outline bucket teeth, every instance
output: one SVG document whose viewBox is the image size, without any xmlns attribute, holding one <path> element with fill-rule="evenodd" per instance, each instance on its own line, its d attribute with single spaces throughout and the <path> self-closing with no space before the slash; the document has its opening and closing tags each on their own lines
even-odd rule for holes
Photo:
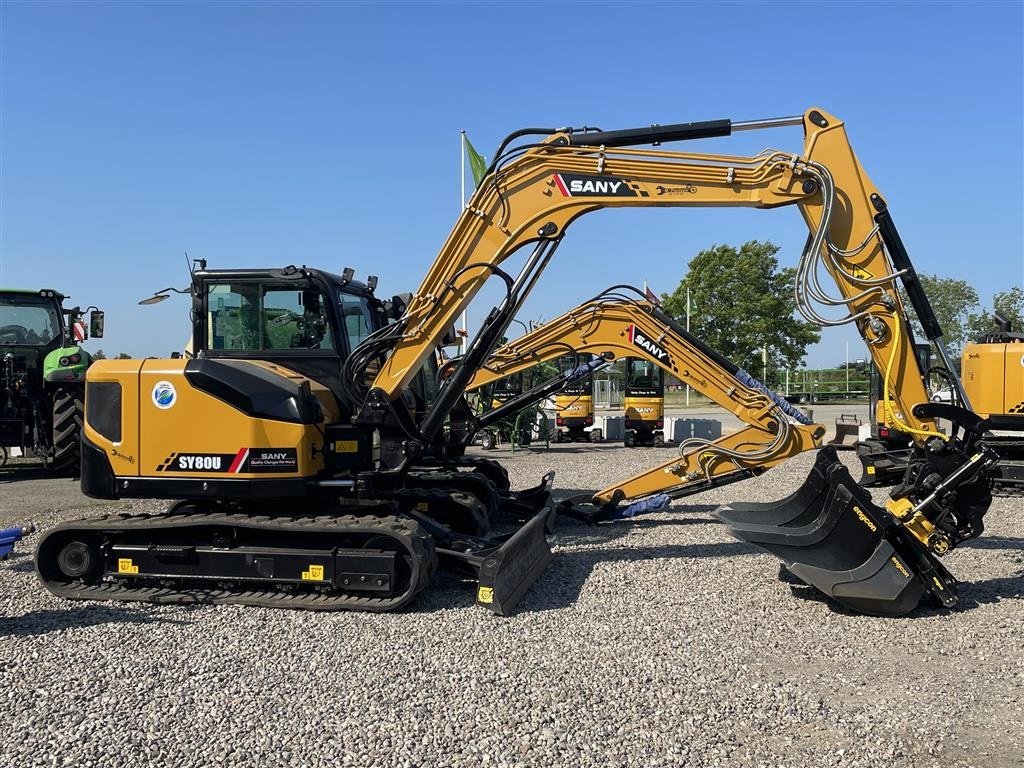
<svg viewBox="0 0 1024 768">
<path fill-rule="evenodd" d="M 800 489 L 778 504 L 734 504 L 721 507 L 713 515 L 728 525 L 731 534 L 738 539 L 758 546 L 779 558 L 792 575 L 852 610 L 869 614 L 893 616 L 907 613 L 915 608 L 930 585 L 922 574 L 922 564 L 929 572 L 935 567 L 945 572 L 932 556 L 903 533 L 897 521 L 883 509 L 875 505 L 867 492 L 855 483 L 832 449 L 822 449 L 808 478 Z"/>
</svg>

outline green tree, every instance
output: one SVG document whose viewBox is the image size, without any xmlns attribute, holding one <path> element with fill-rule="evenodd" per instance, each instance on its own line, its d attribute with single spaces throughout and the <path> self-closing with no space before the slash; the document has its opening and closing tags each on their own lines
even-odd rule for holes
<svg viewBox="0 0 1024 768">
<path fill-rule="evenodd" d="M 122 352 L 116 355 L 115 359 L 132 359 L 130 355 L 126 353 Z"/>
<path fill-rule="evenodd" d="M 932 274 L 920 273 L 919 280 L 943 332 L 946 345 L 952 355 L 958 357 L 969 334 L 968 324 L 972 309 L 978 306 L 979 298 L 977 291 L 964 280 L 942 277 Z M 913 329 L 920 340 L 924 338 L 923 330 L 910 306 L 908 297 L 903 293 L 904 302 L 907 306 Z"/>
<path fill-rule="evenodd" d="M 968 322 L 968 340 L 973 340 L 982 334 L 989 333 L 997 329 L 994 314 L 998 314 L 1011 323 L 1012 330 L 1019 332 L 1024 332 L 1024 289 L 1016 286 L 1006 291 L 995 293 L 993 303 L 995 313 L 990 313 L 988 309 L 984 309 L 979 313 L 970 315 Z"/>
<path fill-rule="evenodd" d="M 92 359 L 97 360 L 106 359 L 106 356 L 102 349 L 99 349 L 92 353 Z"/>
<path fill-rule="evenodd" d="M 691 260 L 686 275 L 672 294 L 663 295 L 663 309 L 678 319 L 685 320 L 687 288 L 691 297 L 691 332 L 729 359 L 759 377 L 762 369 L 762 348 L 767 346 L 767 366 L 770 370 L 783 367 L 796 368 L 803 360 L 808 346 L 820 340 L 820 332 L 816 326 L 797 317 L 794 293 L 795 268 L 780 268 L 776 256 L 780 248 L 769 242 L 750 241 L 738 248 L 727 245 L 718 245 L 700 252 Z"/>
</svg>

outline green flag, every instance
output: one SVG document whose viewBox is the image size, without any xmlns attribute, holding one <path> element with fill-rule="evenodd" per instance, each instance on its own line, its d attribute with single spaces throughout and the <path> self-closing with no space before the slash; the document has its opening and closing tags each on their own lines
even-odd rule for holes
<svg viewBox="0 0 1024 768">
<path fill-rule="evenodd" d="M 486 173 L 487 164 L 484 158 L 475 149 L 463 131 L 463 136 L 475 185 L 478 186 Z"/>
</svg>

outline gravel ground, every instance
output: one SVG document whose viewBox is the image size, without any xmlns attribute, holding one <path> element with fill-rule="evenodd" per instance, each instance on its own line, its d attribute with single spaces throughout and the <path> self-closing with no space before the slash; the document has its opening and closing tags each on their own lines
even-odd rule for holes
<svg viewBox="0 0 1024 768">
<path fill-rule="evenodd" d="M 472 605 L 471 587 L 445 575 L 405 613 L 380 615 L 307 613 L 228 606 L 191 608 L 69 602 L 51 597 L 35 580 L 29 555 L 38 535 L 20 543 L 16 557 L 0 565 L 0 763 L 15 766 L 245 765 L 250 766 L 881 766 L 1023 766 L 1024 656 L 1024 501 L 999 498 L 989 512 L 986 536 L 959 549 L 946 560 L 962 584 L 962 608 L 952 612 L 921 610 L 906 619 L 876 619 L 839 612 L 824 602 L 800 597 L 776 579 L 776 560 L 732 539 L 707 515 L 719 502 L 779 499 L 801 483 L 814 458 L 809 453 L 757 479 L 683 499 L 664 514 L 599 528 L 565 525 L 554 540 L 555 560 L 512 618 L 498 618 Z M 669 457 L 671 450 L 559 447 L 504 457 L 519 488 L 554 467 L 560 496 L 600 486 Z M 0 476 L 0 524 L 32 520 L 42 527 L 104 509 L 152 509 L 156 504 L 102 504 L 81 497 L 74 482 L 46 479 L 23 470 Z"/>
</svg>

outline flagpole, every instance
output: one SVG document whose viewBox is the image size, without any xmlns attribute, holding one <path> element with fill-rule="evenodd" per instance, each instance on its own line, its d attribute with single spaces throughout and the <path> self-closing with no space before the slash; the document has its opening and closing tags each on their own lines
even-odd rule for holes
<svg viewBox="0 0 1024 768">
<path fill-rule="evenodd" d="M 687 286 L 686 301 L 686 329 L 688 333 L 690 330 L 690 319 L 691 311 L 690 292 L 690 288 Z M 686 396 L 685 403 L 688 407 L 690 403 L 690 386 L 687 382 L 686 389 Z"/>
<path fill-rule="evenodd" d="M 466 154 L 465 149 L 466 133 L 464 129 L 460 133 L 460 205 L 459 214 L 460 216 L 466 205 L 465 184 L 465 160 Z M 463 334 L 462 344 L 464 350 L 468 341 L 468 324 L 467 311 L 464 309 L 461 316 L 461 321 Z"/>
</svg>

